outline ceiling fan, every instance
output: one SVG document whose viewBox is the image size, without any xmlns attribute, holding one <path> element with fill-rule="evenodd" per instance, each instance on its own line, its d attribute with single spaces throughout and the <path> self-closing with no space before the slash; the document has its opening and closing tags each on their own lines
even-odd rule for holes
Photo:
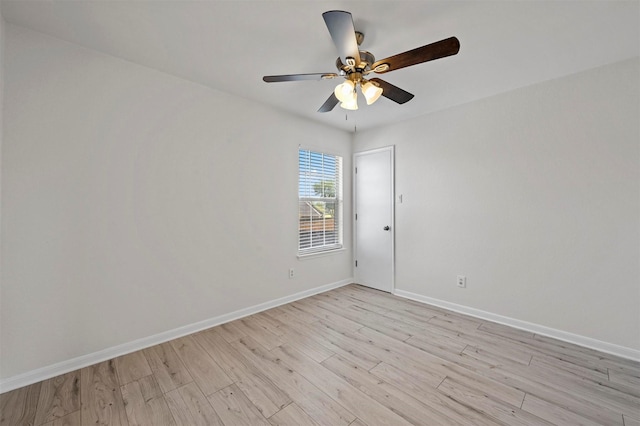
<svg viewBox="0 0 640 426">
<path fill-rule="evenodd" d="M 333 41 L 340 55 L 336 62 L 338 73 L 319 73 L 264 76 L 262 80 L 268 83 L 291 81 L 332 79 L 341 76 L 346 80 L 337 86 L 331 95 L 320 108 L 317 112 L 329 112 L 339 103 L 342 108 L 350 110 L 358 110 L 356 87 L 360 87 L 368 105 L 372 105 L 381 95 L 399 104 L 405 103 L 412 99 L 414 95 L 379 78 L 364 79 L 371 73 L 381 74 L 429 61 L 457 54 L 460 47 L 459 39 L 452 37 L 376 61 L 374 56 L 369 52 L 358 49 L 364 38 L 364 33 L 355 31 L 351 13 L 344 11 L 328 11 L 322 14 Z"/>
</svg>

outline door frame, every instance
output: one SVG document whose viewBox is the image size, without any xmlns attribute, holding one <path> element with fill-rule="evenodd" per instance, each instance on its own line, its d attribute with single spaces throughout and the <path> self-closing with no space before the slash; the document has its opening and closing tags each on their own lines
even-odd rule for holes
<svg viewBox="0 0 640 426">
<path fill-rule="evenodd" d="M 352 157 L 352 206 L 353 204 L 352 220 L 353 248 L 354 246 L 352 263 L 354 280 L 357 282 L 357 269 L 355 265 L 358 252 L 357 227 L 356 221 L 357 207 L 356 201 L 357 193 L 356 164 L 356 157 L 388 151 L 390 154 L 390 179 L 391 191 L 390 195 L 391 217 L 390 221 L 391 243 L 391 284 L 390 293 L 395 295 L 395 145 L 388 146 L 354 153 Z"/>
</svg>

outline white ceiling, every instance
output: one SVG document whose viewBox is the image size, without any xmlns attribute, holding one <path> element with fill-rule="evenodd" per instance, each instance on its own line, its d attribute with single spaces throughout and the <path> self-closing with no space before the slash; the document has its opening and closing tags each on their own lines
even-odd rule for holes
<svg viewBox="0 0 640 426">
<path fill-rule="evenodd" d="M 1 11 L 5 20 L 118 57 L 349 131 L 365 129 L 443 109 L 539 82 L 640 55 L 640 5 L 639 1 L 356 1 L 116 1 L 2 0 Z M 361 98 L 359 111 L 347 112 L 339 107 L 325 114 L 315 112 L 331 93 L 339 80 L 263 83 L 262 75 L 335 72 L 335 60 L 338 55 L 321 15 L 326 10 L 346 10 L 353 14 L 356 29 L 366 34 L 362 49 L 370 51 L 379 59 L 452 36 L 458 37 L 462 46 L 458 55 L 391 72 L 379 77 L 414 94 L 414 99 L 402 106 L 384 98 L 368 107 Z"/>
</svg>

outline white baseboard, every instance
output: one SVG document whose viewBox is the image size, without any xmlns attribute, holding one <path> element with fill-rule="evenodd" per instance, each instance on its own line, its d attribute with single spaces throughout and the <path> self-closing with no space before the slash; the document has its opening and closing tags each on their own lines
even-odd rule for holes
<svg viewBox="0 0 640 426">
<path fill-rule="evenodd" d="M 614 344 L 548 327 L 492 313 L 474 308 L 445 301 L 402 290 L 395 289 L 394 294 L 397 296 L 432 305 L 467 315 L 501 324 L 542 335 L 614 355 L 624 358 L 636 361 L 640 361 L 640 351 L 638 350 Z"/>
<path fill-rule="evenodd" d="M 288 303 L 353 283 L 353 278 L 344 280 L 300 292 L 229 313 L 150 336 L 57 363 L 0 380 L 0 394 L 85 367 L 146 348 L 197 332 L 244 317 Z"/>
</svg>

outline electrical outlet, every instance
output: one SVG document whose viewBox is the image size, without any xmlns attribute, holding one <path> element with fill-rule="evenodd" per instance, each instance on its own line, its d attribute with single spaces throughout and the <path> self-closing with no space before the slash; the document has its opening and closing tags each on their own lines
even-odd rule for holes
<svg viewBox="0 0 640 426">
<path fill-rule="evenodd" d="M 290 269 L 289 270 L 289 278 L 292 279 L 294 278 L 294 269 L 292 268 Z"/>
<path fill-rule="evenodd" d="M 457 286 L 460 288 L 466 288 L 466 276 L 460 275 L 458 275 L 457 278 Z"/>
</svg>

